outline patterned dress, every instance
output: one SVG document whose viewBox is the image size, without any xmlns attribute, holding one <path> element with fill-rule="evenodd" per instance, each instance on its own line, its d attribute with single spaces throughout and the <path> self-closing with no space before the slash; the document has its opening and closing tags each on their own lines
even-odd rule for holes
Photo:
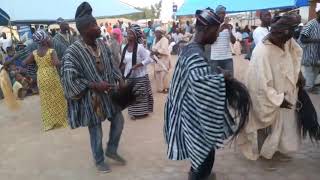
<svg viewBox="0 0 320 180">
<path fill-rule="evenodd" d="M 38 68 L 37 76 L 40 96 L 41 111 L 41 115 L 43 123 L 43 130 L 46 131 L 57 128 L 62 127 L 67 127 L 68 123 L 67 122 L 67 106 L 62 87 L 58 74 L 57 69 L 53 66 L 51 56 L 53 49 L 48 49 L 48 50 L 45 56 L 41 57 L 37 54 L 37 50 L 33 52 L 34 58 L 37 64 Z"/>
<path fill-rule="evenodd" d="M 138 44 L 137 47 L 137 53 L 136 64 L 142 63 L 144 65 L 134 70 L 132 70 L 133 64 L 133 52 L 129 52 L 125 50 L 123 51 L 124 55 L 123 63 L 125 64 L 125 68 L 124 75 L 126 78 L 128 75 L 128 83 L 130 83 L 134 82 L 134 89 L 137 89 L 140 93 L 144 95 L 137 98 L 136 102 L 128 107 L 128 112 L 131 117 L 137 117 L 147 115 L 153 112 L 153 107 L 154 101 L 152 93 L 152 89 L 149 77 L 147 73 L 147 65 L 151 63 L 152 63 L 149 52 L 146 50 L 142 44 Z"/>
</svg>

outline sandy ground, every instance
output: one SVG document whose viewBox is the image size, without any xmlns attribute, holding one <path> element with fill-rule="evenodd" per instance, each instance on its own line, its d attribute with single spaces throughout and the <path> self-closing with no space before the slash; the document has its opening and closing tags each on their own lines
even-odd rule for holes
<svg viewBox="0 0 320 180">
<path fill-rule="evenodd" d="M 188 170 L 190 165 L 188 161 L 169 161 L 166 157 L 166 148 L 163 136 L 163 109 L 166 95 L 155 93 L 155 112 L 149 117 L 145 119 L 134 121 L 128 119 L 127 111 L 123 112 L 126 120 L 119 151 L 128 161 L 127 166 L 119 166 L 115 163 L 108 160 L 112 167 L 113 172 L 109 174 L 101 174 L 97 173 L 94 167 L 89 144 L 88 130 L 85 128 L 80 128 L 75 130 L 65 129 L 55 130 L 47 133 L 41 132 L 41 125 L 39 101 L 39 96 L 29 97 L 23 101 L 23 108 L 18 112 L 9 112 L 1 101 L 0 104 L 0 180 L 7 180 L 116 180 L 186 180 Z M 320 171 L 320 147 L 308 141 L 304 141 L 302 149 L 294 157 L 293 161 L 288 163 L 276 163 L 277 170 L 272 172 L 265 171 L 266 163 L 261 161 L 254 162 L 246 160 L 234 147 L 227 147 L 223 150 L 219 150 L 216 156 L 216 163 L 213 170 L 217 173 L 218 180 L 268 180 L 272 179 L 279 180 L 319 180 Z M 245 73 L 247 62 L 236 58 L 235 63 L 236 70 L 235 71 L 236 77 L 242 78 Z M 109 122 L 103 124 L 105 139 L 106 142 L 109 129 Z M 320 110 L 320 100 L 319 96 L 312 96 L 317 109 Z M 152 78 L 153 74 L 149 73 Z"/>
</svg>

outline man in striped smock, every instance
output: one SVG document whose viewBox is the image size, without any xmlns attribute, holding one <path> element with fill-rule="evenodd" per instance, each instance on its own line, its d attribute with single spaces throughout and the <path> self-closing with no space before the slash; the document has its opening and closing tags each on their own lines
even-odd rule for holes
<svg viewBox="0 0 320 180">
<path fill-rule="evenodd" d="M 72 129 L 80 127 L 88 127 L 89 131 L 92 154 L 98 171 L 106 173 L 111 171 L 110 167 L 104 162 L 104 154 L 102 142 L 102 123 L 106 118 L 111 122 L 109 137 L 105 154 L 108 157 L 121 163 L 121 165 L 125 165 L 126 161 L 117 154 L 117 151 L 124 124 L 124 120 L 120 108 L 113 103 L 108 93 L 111 89 L 111 86 L 115 86 L 121 79 L 120 71 L 113 63 L 110 50 L 104 42 L 98 38 L 101 33 L 100 29 L 95 19 L 92 15 L 92 10 L 90 5 L 86 1 L 77 8 L 75 20 L 77 28 L 81 34 L 81 39 L 72 44 L 66 51 L 62 59 L 61 78 L 63 84 L 64 92 L 68 105 L 68 121 Z"/>
<path fill-rule="evenodd" d="M 202 180 L 209 177 L 214 163 L 215 153 L 215 149 L 223 147 L 224 140 L 230 136 L 233 131 L 231 120 L 226 117 L 226 98 L 230 102 L 226 92 L 230 89 L 229 96 L 234 89 L 240 89 L 239 94 L 243 94 L 246 99 L 242 100 L 242 106 L 247 108 L 244 114 L 248 115 L 248 109 L 249 95 L 243 86 L 239 88 L 231 86 L 235 88 L 228 88 L 230 78 L 225 78 L 223 74 L 214 74 L 204 54 L 204 45 L 211 44 L 216 40 L 219 27 L 221 23 L 219 16 L 215 14 L 213 10 L 209 8 L 204 10 L 197 10 L 196 15 L 196 32 L 194 36 L 194 40 L 189 44 L 185 46 L 177 62 L 168 97 L 165 107 L 165 125 L 164 129 L 165 137 L 168 149 L 167 154 L 169 159 L 174 160 L 181 160 L 190 158 L 192 166 L 189 175 L 189 180 Z M 241 84 L 237 82 L 233 84 Z"/>
<path fill-rule="evenodd" d="M 57 21 L 60 27 L 60 32 L 57 33 L 53 38 L 53 46 L 57 53 L 58 59 L 61 61 L 65 51 L 72 43 L 76 41 L 76 37 L 70 34 L 70 28 L 68 23 L 61 18 L 60 17 Z"/>
<path fill-rule="evenodd" d="M 315 81 L 320 72 L 320 3 L 317 3 L 317 9 L 316 7 L 317 14 L 317 18 L 310 21 L 304 28 L 301 33 L 300 39 L 302 44 L 303 52 L 302 64 L 303 66 L 302 71 L 304 76 L 306 80 L 306 89 L 311 92 L 319 94 L 320 92 L 320 87 L 315 86 Z"/>
</svg>

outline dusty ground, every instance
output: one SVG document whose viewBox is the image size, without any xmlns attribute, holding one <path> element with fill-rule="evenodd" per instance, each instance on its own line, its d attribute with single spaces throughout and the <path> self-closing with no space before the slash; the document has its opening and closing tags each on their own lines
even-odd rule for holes
<svg viewBox="0 0 320 180">
<path fill-rule="evenodd" d="M 128 119 L 127 112 L 124 112 L 126 120 L 120 147 L 119 151 L 128 161 L 128 165 L 123 167 L 111 162 L 113 172 L 109 174 L 101 174 L 97 173 L 93 165 L 89 143 L 88 133 L 86 128 L 82 128 L 74 130 L 66 129 L 61 129 L 46 133 L 40 131 L 41 126 L 39 101 L 39 97 L 30 97 L 23 101 L 23 107 L 21 111 L 16 113 L 9 112 L 1 101 L 0 105 L 0 180 L 7 180 L 115 180 L 186 180 L 190 162 L 186 161 L 175 162 L 166 159 L 166 147 L 164 143 L 163 132 L 163 108 L 165 100 L 165 95 L 155 94 L 155 112 L 148 118 L 143 120 L 133 121 Z M 294 161 L 287 163 L 277 163 L 278 170 L 271 172 L 265 171 L 266 163 L 260 161 L 256 162 L 248 161 L 234 148 L 226 147 L 225 149 L 218 151 L 214 168 L 219 180 L 297 180 L 319 180 L 320 172 L 320 147 L 305 140 L 303 147 L 294 157 Z M 241 60 L 235 60 L 236 72 L 236 76 L 240 77 L 244 74 L 244 70 L 247 65 L 245 61 Z M 320 100 L 319 96 L 312 96 L 318 110 L 320 109 Z M 109 123 L 105 121 L 104 126 L 105 142 L 109 129 Z"/>
</svg>

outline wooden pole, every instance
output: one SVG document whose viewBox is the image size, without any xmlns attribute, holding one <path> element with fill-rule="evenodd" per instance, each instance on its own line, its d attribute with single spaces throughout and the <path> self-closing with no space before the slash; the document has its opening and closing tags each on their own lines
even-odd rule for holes
<svg viewBox="0 0 320 180">
<path fill-rule="evenodd" d="M 10 33 L 12 44 L 14 45 L 16 42 L 15 43 L 16 39 L 15 39 L 12 29 L 13 31 L 13 28 L 10 20 L 7 22 L 9 22 L 8 27 L 10 29 Z"/>
</svg>

